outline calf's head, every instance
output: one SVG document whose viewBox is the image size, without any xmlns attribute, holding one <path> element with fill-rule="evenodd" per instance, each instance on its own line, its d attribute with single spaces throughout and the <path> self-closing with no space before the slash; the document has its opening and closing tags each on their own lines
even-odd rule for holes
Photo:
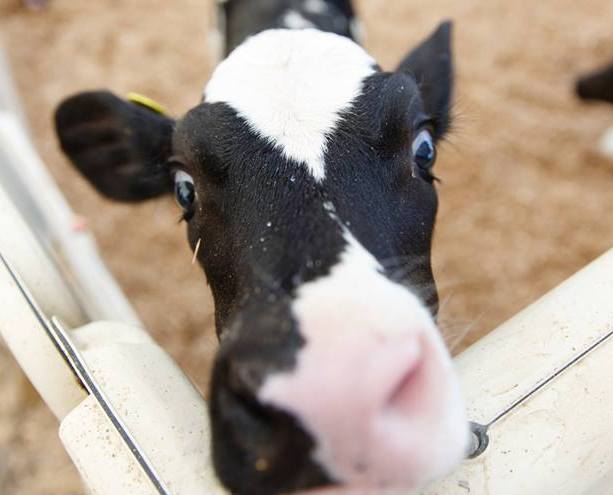
<svg viewBox="0 0 613 495">
<path fill-rule="evenodd" d="M 116 200 L 135 201 L 174 191 L 186 221 L 189 241 L 206 273 L 214 296 L 220 346 L 214 367 L 210 400 L 215 468 L 221 479 L 236 494 L 276 494 L 332 484 L 373 488 L 383 486 L 416 487 L 448 471 L 463 457 L 469 433 L 452 365 L 436 327 L 437 296 L 430 265 L 430 249 L 437 205 L 433 171 L 436 143 L 448 129 L 452 80 L 450 25 L 446 23 L 405 58 L 395 72 L 383 72 L 358 45 L 345 38 L 312 30 L 269 30 L 248 39 L 218 66 L 207 86 L 203 101 L 177 122 L 106 92 L 81 93 L 63 102 L 55 116 L 62 149 L 100 192 Z"/>
</svg>

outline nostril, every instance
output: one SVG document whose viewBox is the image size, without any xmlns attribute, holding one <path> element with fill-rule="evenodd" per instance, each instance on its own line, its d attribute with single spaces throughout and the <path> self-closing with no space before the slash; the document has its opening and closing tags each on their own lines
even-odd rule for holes
<svg viewBox="0 0 613 495">
<path fill-rule="evenodd" d="M 423 352 L 423 348 L 419 344 L 405 364 L 402 373 L 394 385 L 384 405 L 385 409 L 402 410 L 409 410 L 411 406 L 419 401 L 425 379 L 425 365 Z"/>
<path fill-rule="evenodd" d="M 386 407 L 397 408 L 406 407 L 411 400 L 413 396 L 417 394 L 417 390 L 423 368 L 423 364 L 420 358 L 416 362 L 411 363 L 410 367 L 402 376 L 395 386 L 386 403 Z"/>
</svg>

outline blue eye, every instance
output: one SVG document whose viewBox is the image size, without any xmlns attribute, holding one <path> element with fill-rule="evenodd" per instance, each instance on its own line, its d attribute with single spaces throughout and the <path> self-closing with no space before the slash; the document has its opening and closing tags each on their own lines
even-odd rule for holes
<svg viewBox="0 0 613 495">
<path fill-rule="evenodd" d="M 175 183 L 174 188 L 175 197 L 177 204 L 183 209 L 183 218 L 188 221 L 193 215 L 196 196 L 195 188 L 193 178 L 188 174 L 180 170 L 175 173 L 174 178 Z"/>
<path fill-rule="evenodd" d="M 419 132 L 415 138 L 412 145 L 413 162 L 420 170 L 426 172 L 430 176 L 429 170 L 433 167 L 436 159 L 436 151 L 430 131 L 424 129 Z"/>
</svg>

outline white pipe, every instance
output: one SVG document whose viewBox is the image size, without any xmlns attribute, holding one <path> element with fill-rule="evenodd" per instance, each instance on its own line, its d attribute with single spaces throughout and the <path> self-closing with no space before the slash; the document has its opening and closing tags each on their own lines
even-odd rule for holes
<svg viewBox="0 0 613 495">
<path fill-rule="evenodd" d="M 56 416 L 61 419 L 86 396 L 83 389 L 78 386 L 74 376 L 58 354 L 57 350 L 21 292 L 4 262 L 0 264 L 0 335 L 31 382 Z M 48 315 L 58 314 L 72 325 L 82 325 L 87 319 L 61 272 L 41 246 L 36 236 L 0 186 L 0 253 L 22 279 L 43 313 Z M 0 161 L 0 169 L 5 170 L 6 163 Z"/>
<path fill-rule="evenodd" d="M 36 236 L 23 219 L 4 191 L 0 188 L 0 245 L 0 252 L 11 264 L 23 279 L 46 314 L 56 314 L 69 321 L 71 325 L 78 325 L 87 321 L 86 317 L 60 271 L 40 245 Z M 12 308 L 2 301 L 3 307 L 1 312 L 3 316 L 9 317 Z"/>
<path fill-rule="evenodd" d="M 111 319 L 140 324 L 139 318 L 100 258 L 93 236 L 86 229 L 75 229 L 75 216 L 46 167 L 37 154 L 29 138 L 25 121 L 10 74 L 9 66 L 0 46 L 0 185 L 40 240 L 48 255 L 61 265 L 65 275 L 72 279 L 73 288 L 90 319 Z"/>
<path fill-rule="evenodd" d="M 20 366 L 45 402 L 59 420 L 80 403 L 86 396 L 85 392 L 77 383 L 75 377 L 60 356 L 22 296 L 4 265 L 0 263 L 0 300 L 1 304 L 0 319 L 0 334 Z"/>
<path fill-rule="evenodd" d="M 171 495 L 189 495 L 194 494 L 221 495 L 227 493 L 219 485 L 212 471 L 209 449 L 210 439 L 206 404 L 198 392 L 170 357 L 141 329 L 124 324 L 100 322 L 77 329 L 72 334 L 95 380 L 104 386 L 104 394 L 113 408 L 121 414 L 122 422 L 143 451 Z M 91 396 L 64 419 L 60 428 L 60 437 L 92 493 L 126 495 L 157 493 L 107 417 Z"/>
<path fill-rule="evenodd" d="M 0 111 L 0 183 L 27 222 L 34 231 L 50 257 L 60 264 L 65 275 L 72 279 L 72 284 L 78 299 L 90 319 L 111 319 L 140 324 L 140 320 L 100 258 L 94 239 L 88 230 L 75 228 L 76 217 L 34 149 L 23 128 L 14 114 Z"/>
<path fill-rule="evenodd" d="M 21 127 L 25 129 L 25 117 L 22 109 L 18 102 L 18 99 L 9 68 L 9 64 L 1 44 L 0 45 L 0 112 L 8 112 L 15 115 Z"/>
</svg>

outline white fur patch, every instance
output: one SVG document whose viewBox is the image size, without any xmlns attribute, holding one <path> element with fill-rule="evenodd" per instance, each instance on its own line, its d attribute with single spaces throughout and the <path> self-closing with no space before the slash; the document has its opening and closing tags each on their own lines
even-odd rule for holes
<svg viewBox="0 0 613 495">
<path fill-rule="evenodd" d="M 362 23 L 359 19 L 355 18 L 351 20 L 349 29 L 352 37 L 359 43 L 363 44 L 366 38 L 365 33 L 364 27 Z"/>
<path fill-rule="evenodd" d="M 285 13 L 282 18 L 282 22 L 283 26 L 292 29 L 298 29 L 315 28 L 314 24 L 303 16 L 297 11 L 290 10 Z"/>
<path fill-rule="evenodd" d="M 424 305 L 409 291 L 383 276 L 379 262 L 346 230 L 345 236 L 348 245 L 329 275 L 305 284 L 299 289 L 292 310 L 306 344 L 299 350 L 295 369 L 267 377 L 258 395 L 262 402 L 272 404 L 293 414 L 317 442 L 314 457 L 336 480 L 356 486 L 400 486 L 406 489 L 415 488 L 449 471 L 463 458 L 469 437 L 467 421 L 452 363 L 436 327 Z"/>
<path fill-rule="evenodd" d="M 360 93 L 364 79 L 374 72 L 374 60 L 359 46 L 347 38 L 311 29 L 297 30 L 266 30 L 248 39 L 231 53 L 216 69 L 205 90 L 205 102 L 223 102 L 229 105 L 248 122 L 253 131 L 277 145 L 287 157 L 304 164 L 316 180 L 322 180 L 325 176 L 324 158 L 327 136 L 335 129 L 340 113 L 350 108 L 352 102 Z"/>
<path fill-rule="evenodd" d="M 304 10 L 309 13 L 314 14 L 323 14 L 328 10 L 328 6 L 325 1 L 321 0 L 306 0 L 303 5 Z"/>
</svg>

